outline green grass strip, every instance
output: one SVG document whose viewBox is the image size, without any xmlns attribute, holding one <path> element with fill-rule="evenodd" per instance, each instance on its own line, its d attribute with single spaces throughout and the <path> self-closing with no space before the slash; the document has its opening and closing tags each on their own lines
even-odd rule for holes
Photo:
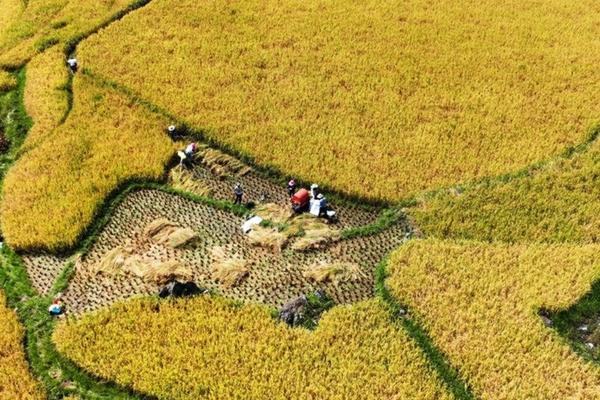
<svg viewBox="0 0 600 400">
<path fill-rule="evenodd" d="M 376 235 L 388 229 L 394 225 L 403 221 L 407 221 L 403 212 L 398 209 L 391 208 L 383 210 L 376 220 L 372 223 L 367 225 L 342 229 L 341 235 L 344 240 L 361 237 Z"/>
<path fill-rule="evenodd" d="M 152 399 L 112 383 L 107 382 L 80 369 L 73 363 L 65 358 L 57 352 L 52 341 L 52 335 L 56 322 L 55 318 L 49 315 L 47 309 L 52 300 L 50 296 L 37 296 L 29 280 L 25 269 L 19 257 L 7 247 L 3 247 L 0 251 L 0 287 L 5 291 L 9 306 L 16 309 L 19 318 L 25 329 L 25 344 L 28 361 L 33 374 L 38 377 L 46 390 L 49 400 L 58 400 L 70 394 L 76 394 L 85 399 L 114 399 L 119 400 L 132 399 L 136 400 Z M 63 289 L 59 285 L 55 285 L 55 290 Z M 72 264 L 66 268 L 72 268 Z"/>
<path fill-rule="evenodd" d="M 31 119 L 26 112 L 23 100 L 26 80 L 25 67 L 13 73 L 17 80 L 17 84 L 16 88 L 0 95 L 0 128 L 6 137 L 10 142 L 10 149 L 5 153 L 0 155 L 0 183 L 2 182 L 5 175 L 9 168 L 20 157 L 20 148 L 26 137 L 29 130 L 33 124 Z"/>
</svg>

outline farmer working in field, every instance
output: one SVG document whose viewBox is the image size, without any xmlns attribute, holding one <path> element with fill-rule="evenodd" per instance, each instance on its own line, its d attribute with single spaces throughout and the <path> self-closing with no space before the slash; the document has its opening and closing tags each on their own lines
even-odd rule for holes
<svg viewBox="0 0 600 400">
<path fill-rule="evenodd" d="M 195 142 L 191 142 L 186 148 L 184 152 L 187 157 L 189 158 L 193 158 L 194 155 L 197 150 L 197 145 Z"/>
<path fill-rule="evenodd" d="M 167 133 L 172 140 L 176 140 L 180 139 L 180 136 L 176 126 L 174 125 L 170 125 L 167 129 Z"/>
<path fill-rule="evenodd" d="M 62 295 L 60 292 L 53 300 L 52 304 L 49 306 L 48 311 L 52 316 L 57 316 L 63 313 L 63 310 Z"/>
<path fill-rule="evenodd" d="M 78 69 L 78 64 L 77 59 L 73 58 L 69 58 L 67 61 L 67 63 L 72 73 L 76 73 Z"/>
<path fill-rule="evenodd" d="M 296 193 L 296 187 L 297 189 L 296 182 L 294 179 L 291 179 L 288 183 L 287 188 L 288 194 L 290 198 Z"/>
<path fill-rule="evenodd" d="M 236 183 L 236 184 L 234 187 L 234 193 L 235 197 L 234 204 L 242 204 L 243 190 L 243 189 L 240 183 Z"/>
<path fill-rule="evenodd" d="M 183 153 L 183 157 L 182 155 L 180 155 L 182 163 L 183 163 L 189 168 L 191 168 L 193 163 L 194 156 L 197 150 L 197 146 L 195 142 L 191 142 L 185 149 Z"/>
</svg>

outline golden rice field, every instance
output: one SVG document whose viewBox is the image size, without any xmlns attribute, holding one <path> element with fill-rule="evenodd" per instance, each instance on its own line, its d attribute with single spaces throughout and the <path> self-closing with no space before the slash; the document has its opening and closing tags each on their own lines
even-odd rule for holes
<svg viewBox="0 0 600 400">
<path fill-rule="evenodd" d="M 424 190 L 517 170 L 584 140 L 600 114 L 599 78 L 600 52 L 599 2 L 591 1 L 548 0 L 542 8 L 534 1 L 406 1 L 232 1 L 212 0 L 200 3 L 193 0 L 178 1 L 177 12 L 172 12 L 172 0 L 156 0 L 81 44 L 78 55 L 93 72 L 127 87 L 198 128 L 219 143 L 254 157 L 258 163 L 270 165 L 307 180 L 315 180 L 347 193 L 379 199 L 397 200 Z"/>
<path fill-rule="evenodd" d="M 3 10 L 0 14 L 0 34 L 4 35 L 8 28 L 15 23 L 18 19 L 23 9 L 23 2 L 20 0 L 0 0 L 0 10 Z"/>
<path fill-rule="evenodd" d="M 64 45 L 69 41 L 86 33 L 104 22 L 109 21 L 111 17 L 134 2 L 134 0 L 104 0 L 100 1 L 80 0 L 0 0 L 0 7 L 0 66 L 13 67 L 18 67 L 24 64 L 34 56 L 55 45 Z"/>
<path fill-rule="evenodd" d="M 27 65 L 26 76 L 26 83 L 24 93 L 24 105 L 28 114 L 35 123 L 28 133 L 25 144 L 28 148 L 34 146 L 46 138 L 53 138 L 51 132 L 58 126 L 66 115 L 69 106 L 66 88 L 69 80 L 69 73 L 65 67 L 64 54 L 60 48 L 55 47 L 37 56 Z"/>
<path fill-rule="evenodd" d="M 120 184 L 129 179 L 159 179 L 163 174 L 165 165 L 173 153 L 173 145 L 164 133 L 166 121 L 117 93 L 111 90 L 93 85 L 92 81 L 84 76 L 77 76 L 74 81 L 74 106 L 67 120 L 31 149 L 27 150 L 10 170 L 5 179 L 3 189 L 3 200 L 0 206 L 0 218 L 2 231 L 8 242 L 16 248 L 42 248 L 54 250 L 74 245 L 79 236 L 91 222 L 95 213 L 108 194 Z M 51 97 L 57 94 L 52 84 L 45 89 L 37 87 L 43 95 Z M 44 101 L 28 104 L 42 114 L 47 112 Z"/>
<path fill-rule="evenodd" d="M 15 314 L 12 310 L 8 309 L 4 295 L 0 291 L 0 399 L 39 400 L 46 399 L 41 388 L 31 375 L 29 369 L 23 350 L 23 338 L 24 334 Z"/>
<path fill-rule="evenodd" d="M 16 79 L 9 73 L 2 70 L 0 70 L 0 92 L 3 92 L 8 91 L 12 89 L 16 86 Z"/>
<path fill-rule="evenodd" d="M 0 240 L 9 253 L 0 263 L 0 399 L 126 398 L 132 394 L 165 400 L 210 399 L 380 399 L 583 400 L 600 399 L 600 368 L 574 352 L 571 341 L 541 319 L 539 310 L 563 311 L 579 301 L 600 277 L 600 142 L 590 140 L 600 127 L 600 2 L 593 0 L 424 1 L 224 0 L 100 0 L 0 0 Z M 204 134 L 215 145 L 253 159 L 257 164 L 350 195 L 394 203 L 414 199 L 417 205 L 408 209 L 410 228 L 426 238 L 413 240 L 411 233 L 387 261 L 389 298 L 376 298 L 327 310 L 314 330 L 287 327 L 264 305 L 207 295 L 184 300 L 131 299 L 100 310 L 56 322 L 45 312 L 49 298 L 37 296 L 14 249 L 35 260 L 28 266 L 66 267 L 45 275 L 57 291 L 70 291 L 69 271 L 82 263 L 65 261 L 69 254 L 37 256 L 38 250 L 56 252 L 77 246 L 111 193 L 126 181 L 165 179 L 165 165 L 182 144 L 169 140 L 163 128 L 175 121 Z M 23 301 L 20 316 L 31 334 L 27 336 L 2 293 L 2 287 Z M 65 64 L 66 52 L 75 50 L 82 69 L 72 77 Z M 124 275 L 119 281 L 125 294 L 133 285 Z M 44 386 L 31 375 L 27 354 Z M 380 244 L 373 241 L 360 248 L 367 253 Z M 393 301 L 409 311 L 404 321 Z M 104 285 L 97 291 L 112 291 L 114 286 Z"/>
<path fill-rule="evenodd" d="M 138 299 L 116 305 L 111 308 L 59 325 L 53 337 L 59 350 L 88 371 L 159 399 L 346 399 L 451 399 L 427 365 L 421 352 L 402 330 L 398 329 L 390 322 L 388 313 L 380 301 L 372 300 L 334 309 L 325 314 L 314 332 L 303 329 L 292 329 L 273 319 L 266 307 L 255 305 L 237 305 L 221 298 L 201 297 L 193 299 L 161 303 L 154 299 Z"/>
<path fill-rule="evenodd" d="M 418 207 L 410 211 L 419 226 L 426 235 L 441 238 L 454 238 L 475 239 L 484 241 L 597 243 L 600 239 L 600 142 L 596 141 L 586 152 L 574 155 L 571 159 L 559 159 L 524 176 L 507 181 L 493 181 L 467 188 L 462 193 L 455 190 L 443 191 L 431 196 L 425 196 Z"/>
<path fill-rule="evenodd" d="M 431 240 L 415 240 L 399 248 L 392 256 L 389 265 L 391 276 L 388 282 L 393 295 L 406 304 L 428 331 L 436 345 L 461 372 L 466 381 L 471 385 L 476 396 L 482 399 L 600 399 L 600 370 L 595 366 L 582 360 L 554 330 L 545 326 L 537 313 L 541 307 L 552 310 L 563 309 L 574 303 L 589 290 L 592 282 L 600 276 L 600 247 L 596 245 L 492 245 L 475 242 L 459 242 Z"/>
</svg>

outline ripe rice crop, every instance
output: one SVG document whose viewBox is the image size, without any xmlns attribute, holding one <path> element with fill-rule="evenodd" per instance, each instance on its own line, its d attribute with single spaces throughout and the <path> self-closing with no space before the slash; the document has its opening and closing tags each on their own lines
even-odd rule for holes
<svg viewBox="0 0 600 400">
<path fill-rule="evenodd" d="M 65 89 L 69 79 L 69 74 L 65 65 L 65 56 L 60 48 L 55 47 L 34 58 L 27 66 L 26 81 L 24 93 L 24 103 L 27 113 L 32 119 L 34 123 L 26 138 L 25 146 L 33 146 L 41 140 L 49 136 L 51 131 L 59 125 L 68 110 L 68 95 Z"/>
<path fill-rule="evenodd" d="M 595 142 L 587 152 L 575 155 L 570 159 L 560 159 L 541 169 L 533 171 L 528 175 L 507 181 L 494 181 L 466 188 L 465 192 L 445 191 L 423 200 L 420 206 L 410 211 L 423 231 L 427 236 L 473 239 L 488 241 L 527 242 L 563 242 L 594 243 L 600 241 L 600 146 L 600 142 Z"/>
<path fill-rule="evenodd" d="M 15 77 L 9 73 L 2 70 L 0 70 L 0 92 L 3 92 L 11 90 L 16 86 L 17 82 Z"/>
<path fill-rule="evenodd" d="M 8 309 L 4 295 L 0 291 L 0 399 L 40 400 L 45 398 L 39 386 L 30 373 L 23 349 L 23 332 L 16 315 L 13 311 Z"/>
<path fill-rule="evenodd" d="M 392 256 L 389 264 L 391 276 L 388 281 L 392 294 L 408 305 L 409 309 L 425 327 L 435 344 L 447 357 L 472 387 L 475 395 L 482 399 L 600 399 L 600 370 L 578 357 L 558 333 L 545 325 L 537 313 L 540 308 L 555 310 L 566 308 L 575 302 L 590 289 L 592 282 L 600 276 L 600 247 L 595 245 L 580 246 L 566 245 L 490 245 L 477 242 L 445 242 L 434 240 L 414 240 L 403 246 Z"/>
<path fill-rule="evenodd" d="M 18 19 L 23 9 L 23 4 L 22 0 L 0 0 L 0 10 L 3 10 L 0 13 L 0 35 L 4 35 L 6 30 Z"/>
<path fill-rule="evenodd" d="M 0 0 L 0 65 L 15 67 L 21 66 L 35 55 L 55 45 L 63 44 L 87 32 L 106 21 L 119 11 L 134 3 L 133 0 L 96 1 L 86 0 L 30 0 L 26 1 L 12 0 Z"/>
<path fill-rule="evenodd" d="M 221 399 L 441 399 L 452 398 L 442 387 L 434 372 L 428 367 L 421 352 L 404 332 L 390 323 L 388 313 L 380 301 L 372 300 L 332 309 L 323 316 L 316 330 L 312 332 L 302 328 L 293 329 L 273 319 L 268 308 L 257 305 L 240 305 L 220 298 L 198 297 L 193 299 L 162 302 L 151 298 L 135 299 L 59 325 L 52 338 L 60 351 L 90 372 L 158 398 L 175 400 L 208 398 Z"/>
<path fill-rule="evenodd" d="M 170 0 L 157 0 L 90 38 L 79 49 L 80 57 L 94 73 L 123 85 L 202 130 L 214 141 L 254 157 L 258 163 L 274 166 L 288 173 L 356 195 L 396 200 L 423 190 L 517 170 L 535 161 L 555 155 L 568 146 L 581 142 L 600 113 L 598 19 L 600 4 L 597 0 L 548 0 L 542 5 L 532 0 L 490 1 L 347 1 L 205 1 L 186 0 L 178 2 L 176 13 Z"/>
<path fill-rule="evenodd" d="M 172 154 L 173 146 L 163 131 L 166 121 L 111 90 L 95 86 L 89 79 L 79 75 L 74 81 L 74 106 L 66 122 L 54 130 L 50 136 L 26 152 L 8 172 L 3 187 L 3 201 L 0 207 L 0 217 L 3 232 L 7 241 L 17 248 L 42 248 L 54 250 L 74 245 L 75 241 L 92 220 L 94 214 L 107 195 L 121 183 L 129 179 L 159 179 L 164 171 L 164 166 Z"/>
</svg>

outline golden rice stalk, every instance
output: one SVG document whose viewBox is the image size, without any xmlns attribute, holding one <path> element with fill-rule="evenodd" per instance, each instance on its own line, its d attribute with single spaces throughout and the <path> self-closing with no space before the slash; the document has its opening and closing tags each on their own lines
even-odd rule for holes
<svg viewBox="0 0 600 400">
<path fill-rule="evenodd" d="M 0 33 L 2 33 L 9 28 L 11 25 L 16 23 L 19 19 L 20 14 L 23 12 L 24 7 L 24 3 L 20 0 L 0 0 L 0 10 L 3 10 L 0 13 Z"/>
<path fill-rule="evenodd" d="M 53 340 L 59 351 L 82 367 L 98 376 L 159 399 L 194 400 L 209 397 L 217 399 L 242 399 L 253 400 L 276 399 L 301 400 L 310 399 L 329 400 L 350 399 L 373 400 L 447 400 L 454 399 L 432 368 L 421 350 L 404 330 L 392 323 L 385 304 L 376 299 L 334 308 L 325 313 L 314 331 L 292 328 L 273 319 L 269 308 L 256 304 L 241 305 L 212 295 L 158 303 L 154 298 L 133 299 L 82 317 L 78 320 L 69 319 L 59 324 L 53 335 Z"/>
<path fill-rule="evenodd" d="M 341 239 L 341 234 L 339 230 L 333 228 L 319 219 L 306 214 L 296 218 L 291 225 L 292 225 L 290 229 L 296 229 L 303 233 L 291 246 L 294 250 L 302 251 L 319 248 L 326 246 Z"/>
<path fill-rule="evenodd" d="M 366 275 L 358 264 L 349 262 L 330 262 L 320 261 L 311 265 L 303 272 L 303 276 L 318 283 L 330 282 L 337 284 L 344 282 L 355 281 L 365 277 Z"/>
<path fill-rule="evenodd" d="M 0 65 L 16 68 L 23 65 L 35 55 L 55 47 L 62 49 L 65 42 L 92 30 L 96 27 L 109 21 L 116 13 L 132 4 L 132 0 L 99 1 L 89 0 L 68 1 L 62 0 L 27 1 L 15 0 L 0 0 Z"/>
<path fill-rule="evenodd" d="M 177 280 L 185 282 L 190 281 L 193 277 L 193 273 L 191 269 L 174 260 L 169 260 L 164 262 L 158 261 L 136 254 L 132 248 L 118 247 L 107 252 L 100 262 L 92 267 L 92 272 L 98 274 L 104 274 L 110 276 L 118 276 L 131 275 L 141 278 L 145 281 L 157 284 L 164 284 L 172 280 Z"/>
<path fill-rule="evenodd" d="M 0 92 L 3 92 L 8 91 L 16 87 L 17 82 L 16 78 L 6 71 L 0 70 Z"/>
<path fill-rule="evenodd" d="M 54 47 L 35 57 L 28 64 L 26 70 L 26 77 L 24 93 L 24 104 L 27 112 L 31 117 L 34 123 L 26 138 L 25 147 L 35 146 L 50 136 L 55 128 L 59 125 L 68 110 L 68 94 L 66 88 L 69 78 L 69 73 L 65 65 L 65 56 L 61 47 Z"/>
<path fill-rule="evenodd" d="M 265 220 L 269 221 L 276 224 L 284 224 L 291 220 L 294 216 L 294 213 L 291 207 L 284 207 L 278 204 L 272 203 L 263 203 L 265 204 L 260 204 L 255 208 L 254 213 Z"/>
<path fill-rule="evenodd" d="M 165 218 L 160 218 L 153 221 L 147 225 L 144 229 L 144 236 L 156 240 L 163 238 L 164 231 L 171 231 L 179 227 L 178 225 L 172 222 Z"/>
<path fill-rule="evenodd" d="M 206 185 L 198 178 L 194 177 L 193 173 L 189 171 L 181 165 L 179 165 L 169 171 L 169 183 L 173 188 L 192 193 L 199 196 L 206 197 L 210 196 L 212 192 L 210 188 Z"/>
<path fill-rule="evenodd" d="M 537 0 L 460 2 L 441 0 L 433 7 L 424 7 L 423 0 L 309 2 L 254 0 L 198 8 L 197 0 L 180 0 L 175 14 L 169 1 L 158 2 L 136 12 L 83 42 L 77 51 L 96 73 L 118 82 L 197 128 L 204 128 L 208 138 L 252 157 L 259 164 L 272 166 L 304 180 L 315 180 L 345 193 L 396 201 L 427 190 L 518 170 L 534 162 L 554 156 L 570 146 L 584 141 L 600 114 L 598 17 L 598 0 L 544 0 L 544 5 L 553 11 L 540 16 Z M 174 27 L 165 46 L 152 46 L 164 42 L 164 26 Z M 239 21 L 252 21 L 252 30 Z"/>
<path fill-rule="evenodd" d="M 123 182 L 133 179 L 155 180 L 163 176 L 165 165 L 173 155 L 173 145 L 162 129 L 168 124 L 164 117 L 153 113 L 142 106 L 131 102 L 127 97 L 112 89 L 98 85 L 85 74 L 76 74 L 73 83 L 73 107 L 66 121 L 41 141 L 25 152 L 9 170 L 3 182 L 3 200 L 0 204 L 0 219 L 1 229 L 7 242 L 17 248 L 56 250 L 74 245 L 81 233 L 90 224 L 107 195 Z"/>
<path fill-rule="evenodd" d="M 406 303 L 413 315 L 421 321 L 435 344 L 461 372 L 477 398 L 502 400 L 523 399 L 576 399 L 583 400 L 600 398 L 600 370 L 577 355 L 563 338 L 542 322 L 538 313 L 541 308 L 556 310 L 568 308 L 590 290 L 592 284 L 600 275 L 600 245 L 515 245 L 496 243 L 442 241 L 429 239 L 408 241 L 391 256 L 389 263 L 390 276 L 386 283 L 394 296 Z"/>
<path fill-rule="evenodd" d="M 257 206 L 256 214 L 265 220 L 280 226 L 278 227 L 269 227 L 255 226 L 247 236 L 252 244 L 261 246 L 271 248 L 275 251 L 279 251 L 286 246 L 293 237 L 301 235 L 292 245 L 292 249 L 300 251 L 319 248 L 336 241 L 341 238 L 340 232 L 318 218 L 308 214 L 302 214 L 297 216 L 288 208 L 276 204 L 268 203 Z"/>
<path fill-rule="evenodd" d="M 226 288 L 232 288 L 239 285 L 249 274 L 249 262 L 238 256 L 229 256 L 223 247 L 217 246 L 212 249 L 211 253 L 213 260 L 211 268 L 211 275 L 212 279 L 218 282 Z"/>
<path fill-rule="evenodd" d="M 218 150 L 206 146 L 197 153 L 197 159 L 200 159 L 203 164 L 214 174 L 220 177 L 225 177 L 234 176 L 238 177 L 243 176 L 250 172 L 251 168 L 236 158 L 228 155 Z"/>
<path fill-rule="evenodd" d="M 187 282 L 193 279 L 193 271 L 188 267 L 175 260 L 169 260 L 164 262 L 153 262 L 146 264 L 137 264 L 138 268 L 143 267 L 140 269 L 129 269 L 129 272 L 144 279 L 145 281 L 154 283 L 159 285 L 163 285 L 171 281 L 176 280 L 182 282 Z"/>
<path fill-rule="evenodd" d="M 144 230 L 144 235 L 157 243 L 163 244 L 173 248 L 180 248 L 191 244 L 198 239 L 198 234 L 193 230 L 189 228 L 182 228 L 178 225 L 164 218 L 160 218 L 150 223 Z"/>
<path fill-rule="evenodd" d="M 278 253 L 285 247 L 289 240 L 289 236 L 285 231 L 280 231 L 276 228 L 258 226 L 254 226 L 247 236 L 252 245 L 263 247 L 272 249 L 273 252 Z"/>
<path fill-rule="evenodd" d="M 91 271 L 96 274 L 102 274 L 110 276 L 114 276 L 121 275 L 125 273 L 123 266 L 125 265 L 126 259 L 130 256 L 131 252 L 123 247 L 119 246 L 109 251 L 103 256 L 99 262 L 93 265 Z"/>
<path fill-rule="evenodd" d="M 458 197 L 444 191 L 425 197 L 419 207 L 408 209 L 427 236 L 476 239 L 483 241 L 501 241 L 523 243 L 535 242 L 572 243 L 596 243 L 600 240 L 600 141 L 596 140 L 586 151 L 568 158 L 559 159 L 534 172 L 511 179 L 471 185 L 467 186 L 462 194 Z"/>
</svg>

